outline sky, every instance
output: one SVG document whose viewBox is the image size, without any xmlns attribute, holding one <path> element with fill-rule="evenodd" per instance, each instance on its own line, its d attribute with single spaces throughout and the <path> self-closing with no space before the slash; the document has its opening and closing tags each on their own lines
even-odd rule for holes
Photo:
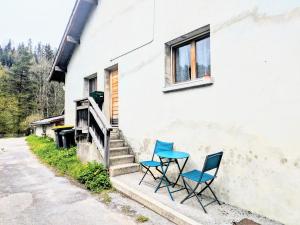
<svg viewBox="0 0 300 225">
<path fill-rule="evenodd" d="M 51 44 L 54 48 L 58 48 L 60 42 L 69 18 L 76 0 L 0 0 L 0 45 L 5 45 L 10 38 L 15 46 L 16 45 L 21 42 L 27 43 L 29 38 L 31 38 L 34 44 L 41 42 L 45 44 L 47 43 Z"/>
</svg>

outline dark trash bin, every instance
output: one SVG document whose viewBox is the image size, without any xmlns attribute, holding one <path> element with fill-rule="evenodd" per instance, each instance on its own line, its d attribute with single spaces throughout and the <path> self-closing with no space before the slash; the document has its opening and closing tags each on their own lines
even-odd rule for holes
<svg viewBox="0 0 300 225">
<path fill-rule="evenodd" d="M 75 130 L 73 129 L 67 129 L 69 130 L 64 130 L 60 132 L 60 136 L 62 137 L 62 142 L 63 148 L 69 148 L 73 146 L 75 146 Z"/>
<path fill-rule="evenodd" d="M 100 91 L 93 91 L 95 92 L 91 92 L 90 95 L 95 101 L 98 105 L 101 110 L 102 110 L 102 108 L 104 101 L 104 92 Z"/>
<path fill-rule="evenodd" d="M 67 126 L 63 125 L 65 126 L 56 126 L 52 128 L 54 130 L 55 136 L 55 140 L 57 148 L 62 148 L 63 146 L 63 142 L 62 137 L 60 133 L 61 131 L 65 130 L 69 130 L 69 129 L 74 127 L 72 126 Z"/>
<path fill-rule="evenodd" d="M 55 131 L 55 140 L 57 148 L 62 148 L 63 147 L 62 138 L 59 131 L 55 130 L 54 133 Z"/>
</svg>

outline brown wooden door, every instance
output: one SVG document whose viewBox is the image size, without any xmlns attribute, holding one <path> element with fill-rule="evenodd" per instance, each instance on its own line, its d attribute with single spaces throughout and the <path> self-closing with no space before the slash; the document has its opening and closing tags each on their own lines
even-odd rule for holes
<svg viewBox="0 0 300 225">
<path fill-rule="evenodd" d="M 118 70 L 113 70 L 115 71 L 111 71 L 111 107 L 111 121 L 112 125 L 118 126 L 118 114 L 119 116 L 118 109 L 118 74 Z"/>
</svg>

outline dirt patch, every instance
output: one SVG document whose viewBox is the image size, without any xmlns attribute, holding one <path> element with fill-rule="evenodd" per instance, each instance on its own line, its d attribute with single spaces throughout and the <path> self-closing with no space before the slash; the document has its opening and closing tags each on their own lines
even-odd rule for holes
<svg viewBox="0 0 300 225">
<path fill-rule="evenodd" d="M 233 225 L 260 225 L 260 224 L 253 221 L 249 219 L 245 218 L 246 219 L 243 219 L 239 222 L 233 222 Z"/>
</svg>

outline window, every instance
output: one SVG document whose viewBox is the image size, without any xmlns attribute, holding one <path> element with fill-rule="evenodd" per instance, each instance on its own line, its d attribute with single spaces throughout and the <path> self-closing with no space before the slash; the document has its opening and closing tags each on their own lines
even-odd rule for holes
<svg viewBox="0 0 300 225">
<path fill-rule="evenodd" d="M 194 80 L 198 78 L 211 77 L 210 50 L 210 38 L 208 34 L 197 38 L 180 45 L 172 47 L 173 61 L 173 79 L 175 83 L 187 81 Z"/>
<path fill-rule="evenodd" d="M 93 77 L 95 78 L 91 78 L 88 80 L 89 84 L 89 93 L 93 92 L 97 90 L 97 77 Z"/>
<path fill-rule="evenodd" d="M 210 44 L 210 24 L 176 38 L 166 43 L 165 44 L 165 85 L 163 88 L 163 92 L 168 92 L 195 87 L 212 85 L 214 81 L 211 75 L 211 67 Z"/>
<path fill-rule="evenodd" d="M 83 93 L 85 97 L 89 96 L 91 92 L 97 91 L 97 73 L 95 73 L 93 74 L 88 76 L 84 78 L 84 88 Z"/>
<path fill-rule="evenodd" d="M 186 81 L 191 79 L 191 51 L 191 44 L 190 44 L 180 47 L 176 48 L 174 53 L 172 54 L 175 54 L 175 68 L 176 68 L 174 72 L 175 72 L 175 82 L 179 82 Z"/>
</svg>

